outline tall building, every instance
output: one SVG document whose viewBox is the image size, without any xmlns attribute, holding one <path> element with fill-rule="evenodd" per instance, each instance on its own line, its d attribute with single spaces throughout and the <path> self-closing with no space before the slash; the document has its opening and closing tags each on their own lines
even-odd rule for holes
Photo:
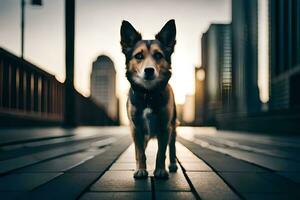
<svg viewBox="0 0 300 200">
<path fill-rule="evenodd" d="M 242 115 L 246 115 L 260 111 L 261 105 L 259 98 L 258 81 L 258 14 L 258 7 L 257 0 L 232 0 L 232 67 L 234 100 L 236 105 L 235 110 L 238 114 Z"/>
<path fill-rule="evenodd" d="M 113 61 L 107 56 L 103 55 L 100 55 L 93 63 L 91 75 L 91 98 L 100 104 L 102 104 L 111 118 L 116 120 L 118 116 L 118 101 L 116 95 L 116 73 Z"/>
<path fill-rule="evenodd" d="M 217 122 L 218 128 L 263 132 L 278 133 L 298 133 L 300 129 L 300 94 L 299 90 L 300 82 L 300 0 L 232 0 L 232 88 L 235 108 L 230 115 L 217 116 Z M 268 72 L 263 75 L 262 72 Z"/>
<path fill-rule="evenodd" d="M 223 129 L 253 131 L 261 132 L 298 133 L 300 129 L 300 94 L 299 90 L 300 82 L 300 0 L 232 0 L 232 12 L 231 35 L 232 40 L 231 47 L 226 48 L 226 37 L 222 36 L 221 28 L 215 25 L 211 25 L 209 29 L 202 37 L 202 65 L 206 73 L 205 78 L 205 97 L 204 102 L 206 109 L 205 115 L 206 123 L 213 122 L 218 128 Z M 223 61 L 226 57 L 227 53 L 231 55 L 225 65 Z M 229 101 L 229 106 L 225 111 L 227 96 Z M 232 57 L 232 66 L 230 61 Z"/>
<path fill-rule="evenodd" d="M 204 118 L 208 122 L 214 122 L 216 113 L 222 113 L 228 110 L 231 104 L 232 88 L 232 70 L 231 45 L 231 24 L 211 24 L 207 32 L 203 34 L 202 39 L 202 66 L 205 71 L 205 80 L 204 103 L 206 110 Z"/>
<path fill-rule="evenodd" d="M 269 2 L 270 22 L 269 20 L 270 43 L 270 81 L 271 85 L 270 92 L 270 110 L 280 110 L 300 107 L 300 88 L 299 90 L 300 82 L 300 0 L 274 0 L 270 0 Z"/>
</svg>

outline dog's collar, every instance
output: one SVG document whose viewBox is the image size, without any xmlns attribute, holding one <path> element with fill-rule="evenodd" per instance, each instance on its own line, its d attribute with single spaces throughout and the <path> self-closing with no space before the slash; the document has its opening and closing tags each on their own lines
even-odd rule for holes
<svg viewBox="0 0 300 200">
<path fill-rule="evenodd" d="M 164 88 L 157 91 L 155 90 L 144 90 L 142 91 L 138 90 L 134 90 L 131 86 L 129 98 L 132 104 L 136 106 L 140 106 L 144 108 L 147 107 L 151 107 L 163 105 L 164 103 L 163 93 L 165 89 L 165 86 Z"/>
<path fill-rule="evenodd" d="M 144 92 L 143 99 L 146 104 L 146 107 L 150 107 L 151 103 L 153 100 L 153 95 L 152 95 L 148 92 L 146 92 L 145 94 Z"/>
</svg>

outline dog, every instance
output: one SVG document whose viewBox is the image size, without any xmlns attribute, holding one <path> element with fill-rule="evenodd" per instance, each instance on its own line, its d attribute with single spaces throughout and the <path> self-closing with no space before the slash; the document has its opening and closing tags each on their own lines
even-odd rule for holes
<svg viewBox="0 0 300 200">
<path fill-rule="evenodd" d="M 169 157 L 170 159 L 169 172 L 177 172 L 175 140 L 176 142 L 176 111 L 174 95 L 172 88 L 168 83 L 171 76 L 171 58 L 176 42 L 176 29 L 175 20 L 169 20 L 155 36 L 155 40 L 143 40 L 141 34 L 127 21 L 122 22 L 120 33 L 121 35 L 121 47 L 126 59 L 126 76 L 131 86 L 129 92 L 127 103 L 127 112 L 129 120 L 133 139 L 135 147 L 136 165 L 136 170 L 133 177 L 137 179 L 148 178 L 148 173 L 146 167 L 146 158 L 145 151 L 147 143 L 150 138 L 156 137 L 158 142 L 158 151 L 156 157 L 156 163 L 154 173 L 154 177 L 158 179 L 167 179 L 169 176 L 165 166 L 166 153 L 167 145 L 169 145 Z"/>
</svg>

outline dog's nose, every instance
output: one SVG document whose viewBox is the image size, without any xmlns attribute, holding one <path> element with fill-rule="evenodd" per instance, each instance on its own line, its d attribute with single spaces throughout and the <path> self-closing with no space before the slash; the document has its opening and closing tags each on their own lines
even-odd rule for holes
<svg viewBox="0 0 300 200">
<path fill-rule="evenodd" d="M 150 67 L 152 68 L 149 67 L 144 69 L 145 77 L 146 79 L 150 79 L 153 78 L 154 72 L 155 71 L 154 68 Z"/>
</svg>

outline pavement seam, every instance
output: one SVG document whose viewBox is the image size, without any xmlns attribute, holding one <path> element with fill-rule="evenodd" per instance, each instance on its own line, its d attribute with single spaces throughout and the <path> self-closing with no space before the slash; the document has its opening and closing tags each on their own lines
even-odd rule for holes
<svg viewBox="0 0 300 200">
<path fill-rule="evenodd" d="M 31 164 L 20 167 L 13 169 L 10 170 L 2 173 L 0 173 L 0 177 L 3 176 L 14 173 L 16 173 L 14 172 L 19 173 L 17 172 L 25 168 L 33 166 L 39 164 L 62 157 L 68 156 L 74 154 L 82 152 L 84 152 L 88 151 L 91 147 L 90 145 L 89 147 L 82 149 L 81 149 L 74 151 L 62 154 L 56 156 L 50 157 L 49 158 L 38 161 Z M 107 148 L 105 147 L 110 146 L 113 144 L 111 144 L 107 145 L 99 146 L 98 149 Z"/>
<path fill-rule="evenodd" d="M 206 142 L 205 140 L 199 139 L 196 138 L 193 142 L 203 148 L 205 148 L 222 154 L 227 155 L 233 158 L 247 162 L 257 166 L 271 171 L 274 172 L 279 171 L 275 169 L 271 169 L 270 167 L 261 165 L 257 163 L 254 162 L 256 161 L 252 161 L 240 158 L 239 156 L 234 155 L 231 153 L 226 152 L 227 149 L 232 150 L 236 150 L 247 153 L 256 154 L 263 156 L 269 157 L 271 159 L 275 159 L 288 160 L 292 162 L 296 162 L 296 165 L 299 161 L 298 160 L 294 160 L 287 158 L 276 156 L 274 156 L 263 153 L 251 151 L 246 150 L 233 147 L 229 147 L 229 146 L 225 148 L 217 146 L 208 142 L 207 143 L 212 147 L 207 146 L 207 148 L 198 143 L 202 141 Z"/>
<path fill-rule="evenodd" d="M 198 145 L 194 143 L 186 140 L 181 137 L 180 139 L 181 139 L 180 143 L 183 145 L 197 157 L 200 159 L 209 166 L 218 177 L 234 192 L 232 193 L 235 193 L 240 199 L 245 200 L 245 197 L 244 197 L 230 184 L 225 180 L 221 174 L 217 172 L 213 166 L 212 166 L 199 156 L 197 154 L 193 152 L 193 148 L 191 146 L 190 148 L 186 145 L 181 142 L 182 140 L 186 142 L 189 142 L 195 145 Z M 185 172 L 184 174 L 186 175 Z M 201 148 L 203 148 L 202 146 Z"/>
<path fill-rule="evenodd" d="M 193 185 L 191 181 L 186 173 L 186 171 L 182 164 L 181 163 L 178 158 L 176 158 L 179 165 L 189 185 L 191 189 L 191 191 L 196 199 L 197 200 L 201 200 L 200 196 L 199 195 Z"/>
<path fill-rule="evenodd" d="M 86 143 L 94 141 L 102 140 L 101 138 L 103 137 L 103 140 L 110 138 L 105 136 L 101 136 L 99 137 L 86 139 L 74 141 L 66 141 L 61 143 L 47 144 L 45 145 L 28 147 L 26 146 L 14 149 L 9 150 L 5 150 L 2 152 L 13 152 L 20 151 L 20 149 L 24 148 L 27 150 L 29 150 L 29 148 L 33 148 L 31 149 L 35 151 L 34 152 L 30 152 L 19 155 L 17 157 L 19 157 L 25 156 L 41 152 L 50 151 L 55 148 L 61 148 L 70 145 L 70 146 L 79 144 L 80 143 Z M 3 161 L 11 159 L 16 157 L 17 156 L 11 156 L 11 157 L 3 159 L 0 159 L 0 161 Z M 61 139 L 59 138 L 53 138 L 56 139 Z M 1 151 L 1 146 L 0 148 L 0 153 Z"/>
<path fill-rule="evenodd" d="M 30 192 L 37 190 L 42 187 L 48 183 L 52 181 L 54 181 L 54 180 L 59 178 L 65 174 L 67 174 L 69 170 L 71 170 L 73 168 L 77 167 L 78 165 L 75 166 L 65 171 L 59 172 L 36 172 L 39 173 L 60 173 L 60 175 L 58 175 L 52 179 L 47 182 L 44 183 L 39 185 L 31 190 L 27 191 Z M 15 174 L 32 173 L 37 173 L 35 172 L 18 172 L 16 173 Z M 25 168 L 28 166 L 24 166 L 26 167 L 18 168 L 17 171 L 23 168 Z M 103 153 L 105 152 L 103 152 L 97 155 L 98 156 Z M 8 173 L 10 174 L 14 174 L 15 173 Z M 70 155 L 72 154 L 71 152 Z M 88 160 L 84 161 L 85 162 Z M 36 164 L 31 164 L 34 165 Z M 105 146 L 104 148 L 106 148 Z M 56 159 L 55 157 L 54 159 Z M 49 160 L 51 160 L 50 158 Z M 43 160 L 42 162 L 44 162 Z"/>
<path fill-rule="evenodd" d="M 130 143 L 125 146 L 124 149 L 124 150 L 119 153 L 118 154 L 111 162 L 102 173 L 100 173 L 98 177 L 88 185 L 86 187 L 78 196 L 76 199 L 78 200 L 87 192 L 88 192 L 92 185 L 96 183 L 111 167 L 119 158 L 123 153 L 132 143 L 131 141 Z M 117 146 L 120 142 L 117 142 L 117 144 L 116 143 L 112 145 L 111 144 L 111 148 L 113 148 L 113 146 Z M 122 141 L 122 136 L 121 139 L 119 138 L 120 140 L 118 141 Z M 124 137 L 126 137 L 125 135 Z"/>
<path fill-rule="evenodd" d="M 295 183 L 293 184 L 298 184 L 300 183 L 290 178 L 286 177 L 279 173 L 282 171 L 280 171 L 269 168 L 265 166 L 259 165 L 258 163 L 252 162 L 248 160 L 245 160 L 241 158 L 234 156 L 229 153 L 219 151 L 215 151 L 215 150 L 209 148 L 203 147 L 198 144 L 194 142 L 189 141 L 181 137 L 180 137 L 181 139 L 192 143 L 196 145 L 199 145 L 200 147 L 201 148 L 208 149 L 208 150 L 216 152 L 230 157 L 240 161 L 244 162 L 262 169 L 266 171 L 258 172 L 254 172 L 257 173 L 273 173 L 288 181 Z M 208 165 L 215 171 L 213 167 L 206 162 L 205 160 L 200 158 L 200 157 L 193 153 L 195 155 L 202 160 Z M 220 175 L 216 172 L 224 181 L 226 184 L 226 182 L 221 175 Z M 228 172 L 235 173 L 235 172 L 236 171 L 225 171 Z M 192 152 L 192 151 L 190 148 L 189 150 Z M 240 172 L 236 172 L 237 173 L 239 173 Z M 228 184 L 227 184 L 227 185 L 231 186 Z"/>
<path fill-rule="evenodd" d="M 55 136 L 51 136 L 42 138 L 28 139 L 15 141 L 0 143 L 0 148 L 5 147 L 3 146 L 7 146 L 21 144 L 33 142 L 37 142 L 47 140 L 62 138 L 71 137 L 75 135 L 73 134 L 69 134 L 71 135 Z"/>
<path fill-rule="evenodd" d="M 151 199 L 154 200 L 156 199 L 155 188 L 155 181 L 154 183 L 155 180 L 153 176 L 150 177 L 151 185 Z"/>
<path fill-rule="evenodd" d="M 55 159 L 62 157 L 67 156 L 81 152 L 83 152 L 87 150 L 88 149 L 83 149 L 85 150 L 80 150 L 64 154 L 52 157 L 51 157 L 47 159 L 42 160 L 35 163 L 30 164 L 19 168 L 13 169 L 3 173 L 0 173 L 0 177 L 3 176 L 11 174 L 16 172 L 16 174 L 22 172 L 18 172 L 18 171 L 28 167 L 30 167 L 34 165 L 41 164 L 41 163 L 49 161 Z"/>
</svg>

